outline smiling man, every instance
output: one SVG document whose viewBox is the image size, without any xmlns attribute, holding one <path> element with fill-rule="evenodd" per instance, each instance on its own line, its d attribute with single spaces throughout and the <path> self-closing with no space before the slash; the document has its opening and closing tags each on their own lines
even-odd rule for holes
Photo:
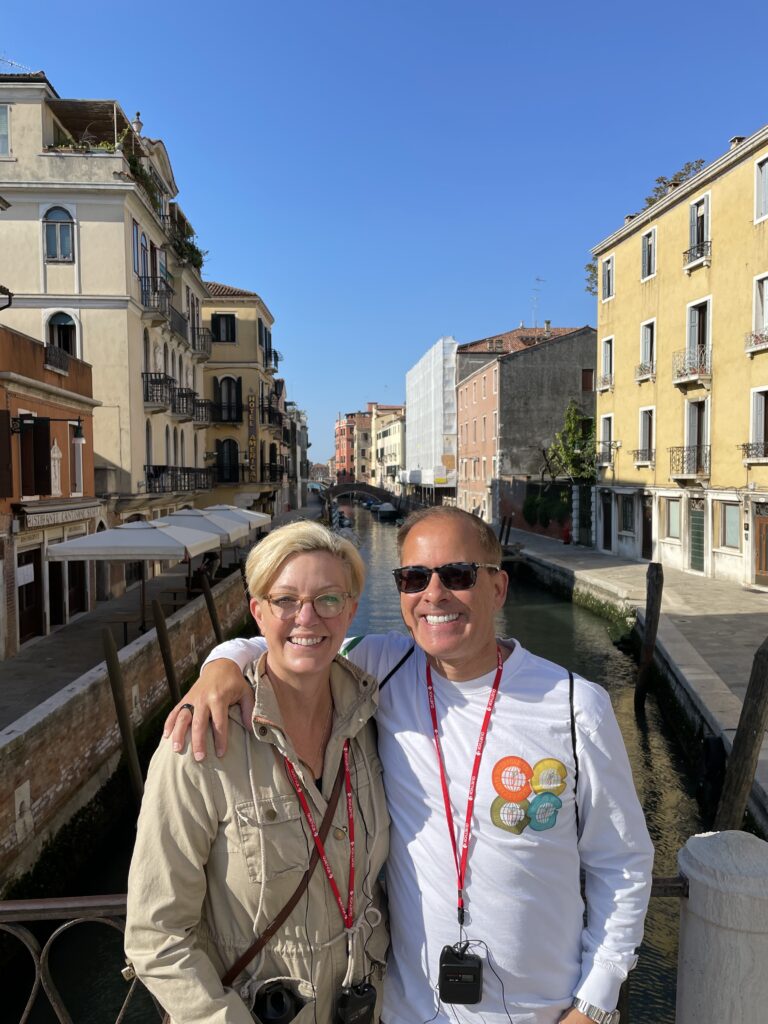
<svg viewBox="0 0 768 1024">
<path fill-rule="evenodd" d="M 493 622 L 507 595 L 498 539 L 486 523 L 456 508 L 435 507 L 410 515 L 397 534 L 401 566 L 394 570 L 403 619 L 413 639 L 394 633 L 349 641 L 342 653 L 381 682 L 378 717 L 379 745 L 391 822 L 387 876 L 392 942 L 382 1017 L 385 1024 L 462 1021 L 522 1024 L 616 1024 L 619 987 L 634 963 L 648 901 L 653 854 L 620 734 L 606 691 L 508 641 L 497 641 Z M 213 717 L 218 749 L 225 747 L 227 705 L 240 699 L 247 718 L 251 708 L 240 671 L 261 653 L 260 640 L 221 644 L 208 659 L 202 677 L 184 701 L 195 705 L 192 747 L 203 757 L 209 712 Z M 190 721 L 175 708 L 166 728 L 179 748 Z M 579 879 L 583 871 L 587 917 Z"/>
</svg>

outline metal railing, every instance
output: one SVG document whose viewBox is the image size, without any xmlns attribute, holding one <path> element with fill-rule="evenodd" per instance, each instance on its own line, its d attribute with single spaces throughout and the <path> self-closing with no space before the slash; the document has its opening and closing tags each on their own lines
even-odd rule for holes
<svg viewBox="0 0 768 1024">
<path fill-rule="evenodd" d="M 711 353 L 708 346 L 700 345 L 693 349 L 685 349 L 673 353 L 673 382 L 709 379 L 711 378 Z"/>
<path fill-rule="evenodd" d="M 261 482 L 281 482 L 283 474 L 283 469 L 282 465 L 275 463 L 263 463 L 261 469 Z"/>
<path fill-rule="evenodd" d="M 655 379 L 656 369 L 655 362 L 642 362 L 635 367 L 635 380 L 638 381 L 650 379 Z"/>
<path fill-rule="evenodd" d="M 175 388 L 175 382 L 173 378 L 163 372 L 143 372 L 142 376 L 143 382 L 143 399 L 145 404 L 165 408 L 171 405 Z"/>
<path fill-rule="evenodd" d="M 140 280 L 141 292 L 141 303 L 145 310 L 158 313 L 167 318 L 169 314 L 172 291 L 166 280 L 160 277 L 141 276 Z"/>
<path fill-rule="evenodd" d="M 260 413 L 260 422 L 264 425 L 269 425 L 281 427 L 283 420 L 283 415 L 278 408 L 268 403 L 260 403 L 259 409 Z"/>
<path fill-rule="evenodd" d="M 144 465 L 145 479 L 147 493 L 164 493 L 176 491 L 206 490 L 213 486 L 213 473 L 211 469 L 190 467 L 181 467 L 162 465 Z"/>
<path fill-rule="evenodd" d="M 750 442 L 741 445 L 742 455 L 745 460 L 760 459 L 768 458 L 768 442 Z"/>
<path fill-rule="evenodd" d="M 634 463 L 648 463 L 654 466 L 655 462 L 656 449 L 652 448 L 645 448 L 641 449 L 637 449 L 632 452 Z"/>
<path fill-rule="evenodd" d="M 193 419 L 195 410 L 195 399 L 198 397 L 193 389 L 176 387 L 172 396 L 172 413 L 177 416 L 184 419 Z"/>
<path fill-rule="evenodd" d="M 708 477 L 710 470 L 710 445 L 695 445 L 689 446 L 669 447 L 670 459 L 670 475 L 677 477 Z"/>
<path fill-rule="evenodd" d="M 192 332 L 192 347 L 193 355 L 201 359 L 209 359 L 211 354 L 212 336 L 210 329 L 206 328 L 195 328 Z"/>
<path fill-rule="evenodd" d="M 44 359 L 44 365 L 64 372 L 68 372 L 70 356 L 66 350 L 58 346 L 48 344 L 45 346 Z"/>
<path fill-rule="evenodd" d="M 598 442 L 596 452 L 596 464 L 604 466 L 613 464 L 615 445 L 613 442 Z"/>
<path fill-rule="evenodd" d="M 178 310 L 169 302 L 170 324 L 172 331 L 182 338 L 184 341 L 189 342 L 189 322 L 187 317 Z"/>
<path fill-rule="evenodd" d="M 683 253 L 683 265 L 687 266 L 700 260 L 706 260 L 711 259 L 711 247 L 712 243 L 708 240 L 699 242 L 694 245 Z"/>
<path fill-rule="evenodd" d="M 747 332 L 745 336 L 745 351 L 752 352 L 768 348 L 768 328 L 764 328 L 756 331 Z"/>
<path fill-rule="evenodd" d="M 266 349 L 265 348 L 264 360 L 266 369 L 278 369 L 279 363 L 283 358 L 281 354 L 277 349 L 271 347 Z"/>
<path fill-rule="evenodd" d="M 612 389 L 614 385 L 614 377 L 613 373 L 609 373 L 598 376 L 596 387 L 598 391 Z"/>
<path fill-rule="evenodd" d="M 194 421 L 195 425 L 208 425 L 211 421 L 211 400 L 196 398 L 194 402 Z"/>
</svg>

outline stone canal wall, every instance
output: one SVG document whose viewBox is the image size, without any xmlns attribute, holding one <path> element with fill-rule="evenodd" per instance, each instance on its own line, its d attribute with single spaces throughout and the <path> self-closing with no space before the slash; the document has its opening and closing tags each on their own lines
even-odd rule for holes
<svg viewBox="0 0 768 1024">
<path fill-rule="evenodd" d="M 0 732 L 0 896 L 13 878 L 33 866 L 44 844 L 93 796 L 115 770 L 122 749 L 105 661 L 100 663 Z M 170 698 L 155 629 L 119 650 L 125 695 L 135 729 L 152 716 Z M 204 600 L 201 596 L 168 619 L 168 631 L 179 681 L 191 675 L 216 642 Z M 240 628 L 247 611 L 241 575 L 237 571 L 212 588 L 222 628 L 226 634 Z"/>
</svg>

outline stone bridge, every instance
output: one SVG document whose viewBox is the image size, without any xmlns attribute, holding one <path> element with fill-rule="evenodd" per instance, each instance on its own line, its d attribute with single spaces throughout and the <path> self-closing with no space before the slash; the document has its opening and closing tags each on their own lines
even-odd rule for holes
<svg viewBox="0 0 768 1024">
<path fill-rule="evenodd" d="M 400 508 L 400 498 L 383 488 L 363 483 L 352 482 L 348 483 L 335 484 L 325 491 L 325 499 L 328 503 L 342 495 L 358 493 L 367 495 L 375 498 L 380 502 L 391 502 L 396 508 Z"/>
</svg>

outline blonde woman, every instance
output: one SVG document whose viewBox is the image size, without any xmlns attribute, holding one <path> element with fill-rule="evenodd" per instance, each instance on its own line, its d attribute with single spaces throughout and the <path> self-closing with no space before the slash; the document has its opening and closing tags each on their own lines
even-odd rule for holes
<svg viewBox="0 0 768 1024">
<path fill-rule="evenodd" d="M 197 761 L 188 748 L 180 758 L 164 740 L 150 765 L 129 881 L 126 951 L 137 974 L 177 1024 L 248 1024 L 252 1021 L 331 1024 L 339 1013 L 362 1007 L 362 1020 L 373 1020 L 388 943 L 378 878 L 388 850 L 388 820 L 372 722 L 377 702 L 375 681 L 337 655 L 353 617 L 366 573 L 355 547 L 314 522 L 294 522 L 275 531 L 250 552 L 246 566 L 251 612 L 266 641 L 267 651 L 245 671 L 256 696 L 251 729 L 246 729 L 233 711 L 226 756 Z M 313 859 L 314 869 L 303 892 L 269 941 L 251 958 L 252 947 L 295 896 Z"/>
</svg>

